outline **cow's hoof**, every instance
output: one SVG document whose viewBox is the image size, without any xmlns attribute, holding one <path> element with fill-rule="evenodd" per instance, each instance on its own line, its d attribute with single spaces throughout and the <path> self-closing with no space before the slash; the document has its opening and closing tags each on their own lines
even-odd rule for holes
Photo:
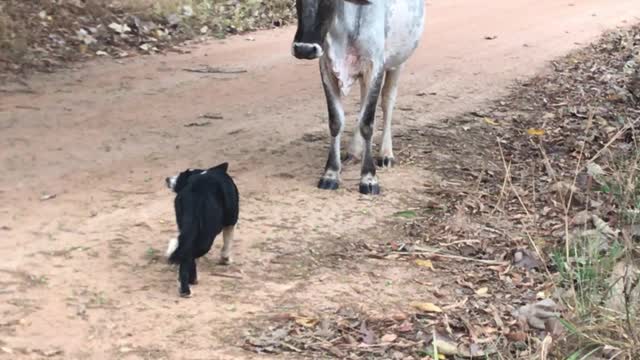
<svg viewBox="0 0 640 360">
<path fill-rule="evenodd" d="M 377 163 L 378 166 L 382 168 L 391 168 L 395 165 L 395 161 L 394 157 L 390 157 L 384 156 L 386 157 L 378 158 Z"/>
<path fill-rule="evenodd" d="M 376 195 L 380 193 L 380 189 L 377 177 L 371 173 L 367 173 L 362 176 L 360 181 L 359 188 L 359 193 L 367 195 Z"/>
<path fill-rule="evenodd" d="M 329 179 L 322 177 L 324 178 L 321 178 L 318 184 L 318 188 L 320 189 L 329 190 L 334 190 L 338 189 L 339 185 L 339 184 L 338 180 L 334 179 Z"/>
<path fill-rule="evenodd" d="M 370 183 L 366 184 L 364 183 L 360 183 L 359 187 L 359 191 L 361 194 L 370 195 L 376 195 L 380 194 L 380 189 L 379 184 L 375 183 Z"/>
<path fill-rule="evenodd" d="M 230 265 L 231 263 L 232 262 L 230 257 L 221 257 L 219 260 L 218 264 L 221 265 Z"/>
</svg>

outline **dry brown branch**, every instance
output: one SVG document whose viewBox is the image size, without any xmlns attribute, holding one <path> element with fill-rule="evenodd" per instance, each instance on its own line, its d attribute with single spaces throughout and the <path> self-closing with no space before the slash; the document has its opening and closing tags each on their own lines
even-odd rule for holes
<svg viewBox="0 0 640 360">
<path fill-rule="evenodd" d="M 412 256 L 416 254 L 421 254 L 433 257 L 439 257 L 447 259 L 463 261 L 470 261 L 479 263 L 487 265 L 507 265 L 510 263 L 506 261 L 502 261 L 479 259 L 456 255 L 444 254 L 429 250 L 421 249 L 417 247 L 410 252 L 401 252 L 395 251 L 392 253 L 404 256 Z"/>
<path fill-rule="evenodd" d="M 238 275 L 222 273 L 218 272 L 211 272 L 210 275 L 220 277 L 236 279 L 243 279 L 243 277 Z"/>
<path fill-rule="evenodd" d="M 588 162 L 593 162 L 606 150 L 623 134 L 628 130 L 634 127 L 636 123 L 640 120 L 639 118 L 629 123 L 623 127 L 601 148 Z M 590 114 L 587 130 L 588 131 L 591 125 L 593 118 Z M 584 142 L 583 144 L 583 150 L 584 148 Z"/>
</svg>

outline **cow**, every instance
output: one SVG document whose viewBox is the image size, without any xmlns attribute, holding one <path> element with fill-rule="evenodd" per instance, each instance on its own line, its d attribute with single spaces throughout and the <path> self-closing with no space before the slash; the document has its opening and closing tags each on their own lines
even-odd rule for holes
<svg viewBox="0 0 640 360">
<path fill-rule="evenodd" d="M 329 153 L 324 172 L 318 184 L 318 188 L 333 190 L 339 188 L 341 167 L 341 149 L 340 140 L 344 125 L 344 113 L 342 101 L 357 79 L 360 84 L 360 109 L 357 126 L 346 159 L 362 160 L 359 192 L 363 194 L 380 194 L 380 188 L 376 174 L 376 165 L 372 152 L 372 139 L 376 107 L 380 96 L 384 125 L 378 164 L 382 167 L 391 167 L 394 162 L 391 129 L 392 112 L 396 101 L 398 80 L 404 64 L 414 52 L 420 42 L 424 27 L 424 0 L 296 0 L 298 24 L 292 47 L 292 53 L 296 58 L 310 60 L 319 58 L 320 73 L 328 110 L 329 127 L 331 138 Z"/>
</svg>

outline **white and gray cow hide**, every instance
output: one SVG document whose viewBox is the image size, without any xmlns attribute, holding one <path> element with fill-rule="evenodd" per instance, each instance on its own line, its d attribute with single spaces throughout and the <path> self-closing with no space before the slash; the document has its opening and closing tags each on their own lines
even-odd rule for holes
<svg viewBox="0 0 640 360">
<path fill-rule="evenodd" d="M 340 155 L 340 139 L 344 124 L 344 111 L 341 102 L 357 79 L 360 83 L 361 105 L 357 126 L 348 154 L 348 158 L 362 161 L 359 191 L 364 194 L 379 194 L 380 188 L 376 175 L 376 166 L 372 153 L 372 136 L 376 108 L 380 94 L 384 121 L 384 128 L 378 162 L 380 166 L 391 167 L 394 161 L 391 130 L 392 114 L 397 94 L 398 78 L 405 62 L 414 52 L 422 36 L 424 25 L 424 1 L 418 0 L 297 0 L 298 27 L 292 47 L 292 53 L 297 59 L 319 59 L 321 76 L 328 107 L 329 126 L 331 135 L 331 145 L 324 173 L 317 187 L 324 189 L 337 189 L 340 181 L 341 162 Z"/>
</svg>

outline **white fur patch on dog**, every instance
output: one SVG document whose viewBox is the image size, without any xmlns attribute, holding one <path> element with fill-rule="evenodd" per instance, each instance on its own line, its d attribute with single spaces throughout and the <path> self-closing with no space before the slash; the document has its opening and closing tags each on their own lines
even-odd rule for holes
<svg viewBox="0 0 640 360">
<path fill-rule="evenodd" d="M 169 241 L 166 253 L 166 257 L 170 257 L 175 251 L 178 248 L 179 244 L 178 240 L 177 238 L 173 238 Z"/>
<path fill-rule="evenodd" d="M 171 190 L 174 190 L 177 183 L 178 175 L 176 175 L 169 178 L 169 180 L 168 185 Z"/>
</svg>

